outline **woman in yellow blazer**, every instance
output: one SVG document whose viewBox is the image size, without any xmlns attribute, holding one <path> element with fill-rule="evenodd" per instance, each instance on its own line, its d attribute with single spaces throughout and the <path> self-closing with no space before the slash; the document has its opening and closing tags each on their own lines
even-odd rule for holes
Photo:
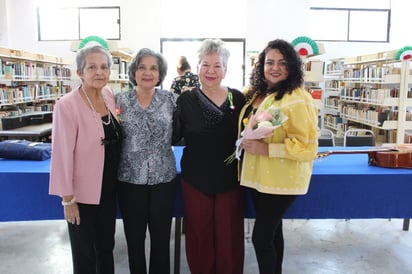
<svg viewBox="0 0 412 274">
<path fill-rule="evenodd" d="M 248 102 L 243 108 L 240 115 L 239 128 L 244 128 L 246 123 L 255 112 L 260 113 L 270 108 L 280 112 L 282 116 L 286 118 L 282 125 L 273 130 L 273 134 L 268 137 L 256 140 L 244 139 L 241 144 L 244 151 L 240 172 L 241 185 L 251 188 L 256 214 L 256 219 L 252 237 L 260 273 L 282 273 L 283 248 L 284 244 L 282 229 L 282 217 L 298 195 L 302 195 L 307 193 L 312 172 L 312 164 L 317 152 L 317 109 L 310 95 L 303 87 L 303 75 L 301 59 L 291 44 L 279 39 L 269 42 L 267 46 L 259 55 L 258 61 L 250 78 L 250 87 L 246 94 Z"/>
</svg>

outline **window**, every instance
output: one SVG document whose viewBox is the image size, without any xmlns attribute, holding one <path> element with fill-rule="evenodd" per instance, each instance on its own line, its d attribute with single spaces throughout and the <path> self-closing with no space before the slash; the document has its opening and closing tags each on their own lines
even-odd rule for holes
<svg viewBox="0 0 412 274">
<path fill-rule="evenodd" d="M 110 7 L 77 7 L 73 8 L 69 7 L 40 7 L 37 9 L 38 25 L 38 37 L 39 41 L 62 40 L 80 40 L 91 35 L 95 35 L 110 40 L 120 40 L 120 7 L 116 6 Z M 62 18 L 64 18 L 64 24 L 58 22 L 62 22 Z"/>
<path fill-rule="evenodd" d="M 335 41 L 358 42 L 389 42 L 391 12 L 390 5 L 390 0 L 359 1 L 351 0 L 344 1 L 332 0 L 327 1 L 323 0 L 310 0 L 310 13 L 309 17 L 310 31 L 310 37 L 315 40 L 320 41 Z"/>
</svg>

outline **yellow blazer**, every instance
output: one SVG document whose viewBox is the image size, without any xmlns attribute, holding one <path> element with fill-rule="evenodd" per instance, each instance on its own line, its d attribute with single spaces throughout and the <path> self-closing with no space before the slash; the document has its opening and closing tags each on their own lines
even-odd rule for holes
<svg viewBox="0 0 412 274">
<path fill-rule="evenodd" d="M 299 88 L 294 90 L 291 94 L 285 94 L 281 100 L 277 101 L 274 100 L 274 94 L 269 95 L 260 105 L 257 111 L 262 111 L 272 106 L 279 109 L 287 118 L 283 125 L 275 129 L 272 136 L 262 139 L 265 142 L 269 144 L 269 156 L 259 155 L 253 155 L 245 152 L 241 165 L 240 174 L 240 184 L 247 187 L 253 188 L 263 193 L 274 194 L 285 194 L 298 195 L 307 193 L 312 172 L 313 161 L 317 153 L 318 145 L 318 137 L 317 133 L 318 123 L 318 110 L 310 94 L 303 88 Z M 239 118 L 239 129 L 246 109 L 254 99 L 242 108 Z"/>
</svg>

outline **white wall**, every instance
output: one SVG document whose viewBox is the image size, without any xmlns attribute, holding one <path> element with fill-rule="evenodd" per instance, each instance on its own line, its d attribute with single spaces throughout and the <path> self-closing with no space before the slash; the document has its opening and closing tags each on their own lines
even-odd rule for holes
<svg viewBox="0 0 412 274">
<path fill-rule="evenodd" d="M 140 0 L 120 0 L 121 6 L 121 40 L 119 43 L 120 46 L 130 48 L 136 52 L 139 49 L 144 47 L 151 48 L 155 50 L 160 50 L 160 32 L 161 28 L 160 11 L 161 0 L 152 0 L 148 1 Z"/>
<path fill-rule="evenodd" d="M 5 7 L 5 9 L 0 9 L 0 18 L 4 17 L 7 18 L 7 24 L 5 33 L 1 33 L 0 42 L 0 46 L 19 49 L 52 55 L 60 56 L 68 58 L 74 58 L 74 53 L 70 52 L 70 42 L 66 41 L 62 42 L 41 42 L 37 41 L 38 34 L 37 33 L 37 18 L 35 0 L 0 0 L 0 7 Z M 64 31 L 64 18 L 62 22 L 55 22 L 62 25 L 62 31 Z M 0 32 L 4 29 L 3 24 L 0 28 Z"/>
<path fill-rule="evenodd" d="M 156 0 L 161 2 L 161 10 L 159 20 L 161 20 L 161 31 L 160 35 L 165 38 L 177 37 L 182 38 L 204 38 L 208 37 L 213 38 L 217 37 L 234 38 L 244 38 L 247 21 L 242 14 L 246 14 L 246 7 L 248 0 L 210 0 L 206 1 L 196 0 Z"/>
<path fill-rule="evenodd" d="M 7 14 L 5 11 L 7 10 L 6 3 L 5 1 L 1 0 L 0 1 L 0 45 L 8 44 L 7 29 L 8 24 L 7 23 Z"/>
<path fill-rule="evenodd" d="M 120 0 L 122 25 L 120 46 L 130 48 L 136 51 L 142 47 L 148 47 L 160 51 L 160 37 L 167 38 L 164 33 L 173 33 L 173 38 L 180 37 L 202 37 L 246 38 L 246 50 L 262 50 L 267 41 L 277 38 L 282 38 L 290 41 L 299 36 L 307 36 L 307 20 L 308 0 L 293 0 L 289 1 L 279 0 L 178 0 Z M 74 55 L 70 50 L 70 41 L 48 42 L 37 42 L 36 0 L 0 0 L 0 46 L 15 48 L 61 56 L 73 59 Z M 330 42 L 324 43 L 326 53 L 319 58 L 323 60 L 340 57 L 358 55 L 380 51 L 397 49 L 412 43 L 408 34 L 406 22 L 412 5 L 407 1 L 392 1 L 392 16 L 391 43 L 352 43 Z M 185 11 L 180 14 L 170 11 L 171 3 L 180 7 L 185 6 L 190 11 L 188 15 Z M 184 27 L 188 24 L 195 26 L 195 30 L 189 31 Z M 64 32 L 64 19 L 55 23 L 61 25 Z M 96 19 L 97 25 L 100 19 Z"/>
</svg>

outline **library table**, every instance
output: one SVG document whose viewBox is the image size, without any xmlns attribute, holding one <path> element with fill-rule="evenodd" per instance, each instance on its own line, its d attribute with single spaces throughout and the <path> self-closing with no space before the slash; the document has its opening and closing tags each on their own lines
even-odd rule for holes
<svg viewBox="0 0 412 274">
<path fill-rule="evenodd" d="M 412 169 L 394 169 L 369 166 L 367 162 L 367 154 L 339 154 L 315 160 L 312 177 L 308 193 L 299 197 L 287 213 L 285 218 L 310 219 L 323 219 L 332 218 L 336 219 L 375 218 L 412 218 Z M 10 160 L 0 158 L 0 221 L 15 221 L 53 219 L 59 219 L 63 217 L 59 197 L 48 195 L 50 160 L 40 161 Z M 180 184 L 178 182 L 177 196 L 174 215 L 182 218 L 183 212 Z M 244 217 L 249 218 L 254 218 L 254 211 L 249 195 Z M 180 163 L 183 147 L 174 147 L 178 172 L 180 174 Z M 348 149 L 343 147 L 320 147 L 318 151 L 327 151 L 331 149 Z M 352 146 L 350 149 L 360 149 Z"/>
<path fill-rule="evenodd" d="M 409 230 L 409 218 L 412 218 L 412 169 L 393 169 L 369 166 L 367 154 L 341 154 L 315 160 L 309 191 L 306 195 L 299 196 L 286 214 L 285 218 L 298 219 L 316 219 L 395 218 L 404 218 L 403 230 Z M 50 160 L 40 161 L 7 160 L 0 158 L 0 221 L 15 221 L 63 219 L 63 212 L 60 197 L 48 195 Z M 175 257 L 174 272 L 179 274 L 180 260 L 180 242 L 183 211 L 180 183 L 180 176 L 178 174 L 175 210 Z M 247 205 L 245 211 L 245 218 L 253 218 L 255 215 L 249 192 L 247 192 Z M 180 174 L 180 163 L 183 147 L 174 147 L 175 156 L 177 161 L 177 169 Z M 366 149 L 353 147 L 319 147 L 320 152 L 339 149 Z"/>
<path fill-rule="evenodd" d="M 407 219 L 412 218 L 412 169 L 395 169 L 372 166 L 368 165 L 368 154 L 338 154 L 314 160 L 313 172 L 308 193 L 298 197 L 286 214 L 284 218 L 297 219 L 335 219 L 400 218 Z M 319 147 L 319 152 L 324 152 L 332 150 L 365 150 L 365 147 Z M 255 214 L 249 193 L 247 193 L 247 204 L 245 212 L 245 218 L 254 218 Z M 180 196 L 176 204 L 175 216 L 181 216 L 183 213 Z M 174 147 L 176 159 L 181 159 L 182 147 Z M 180 165 L 178 161 L 177 166 L 180 171 Z"/>
<path fill-rule="evenodd" d="M 50 122 L 51 123 L 46 123 L 35 125 L 30 125 L 18 128 L 5 130 L 0 130 L 0 137 L 2 137 L 8 139 L 20 139 L 24 138 L 25 139 L 37 141 L 41 141 L 42 139 L 43 138 L 48 137 L 51 135 L 52 127 L 52 123 Z"/>
<path fill-rule="evenodd" d="M 412 169 L 392 169 L 372 166 L 368 165 L 368 154 L 340 154 L 314 160 L 313 172 L 308 192 L 306 195 L 299 196 L 285 215 L 286 219 L 335 219 L 404 218 L 403 230 L 409 230 L 409 218 L 412 218 Z M 179 273 L 182 217 L 183 211 L 180 184 L 177 184 L 178 188 L 175 211 L 175 273 Z M 247 191 L 245 218 L 254 218 L 255 214 L 250 192 Z M 319 152 L 325 152 L 331 150 L 365 150 L 365 147 L 319 147 Z M 174 147 L 176 159 L 181 159 L 182 147 Z M 178 162 L 177 166 L 180 171 L 180 163 Z"/>
</svg>

